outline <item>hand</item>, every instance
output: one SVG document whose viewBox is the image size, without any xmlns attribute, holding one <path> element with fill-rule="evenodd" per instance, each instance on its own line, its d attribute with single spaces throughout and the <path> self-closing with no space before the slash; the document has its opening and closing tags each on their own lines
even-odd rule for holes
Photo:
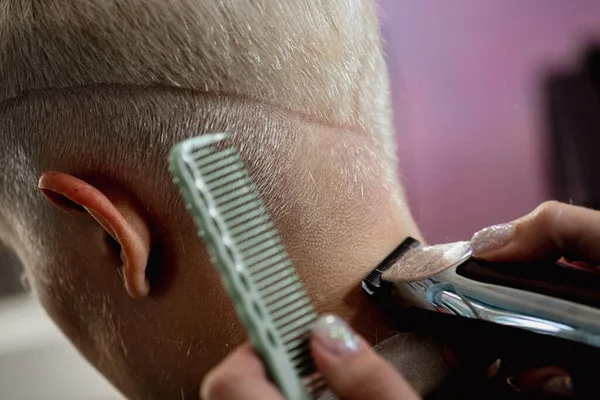
<svg viewBox="0 0 600 400">
<path fill-rule="evenodd" d="M 365 340 L 357 336 L 345 322 L 337 317 L 329 315 L 320 318 L 311 334 L 311 349 L 315 364 L 324 377 L 330 389 L 341 399 L 356 400 L 379 399 L 385 400 L 390 399 L 415 400 L 420 398 L 403 377 L 381 357 L 377 355 Z M 209 373 L 203 383 L 200 393 L 202 400 L 249 400 L 253 399 L 268 400 L 284 400 L 283 395 L 278 391 L 277 387 L 268 380 L 266 371 L 260 359 L 254 352 L 250 344 L 245 344 L 237 349 Z"/>
<path fill-rule="evenodd" d="M 563 257 L 570 261 L 582 261 L 593 266 L 600 265 L 600 212 L 576 206 L 555 202 L 545 202 L 531 213 L 510 223 L 490 227 L 476 233 L 471 242 L 475 256 L 493 262 L 547 260 L 555 260 Z"/>
<path fill-rule="evenodd" d="M 471 242 L 475 257 L 494 262 L 557 260 L 562 258 L 572 264 L 596 272 L 600 263 L 600 212 L 557 202 L 546 202 L 531 213 L 510 223 L 487 228 L 475 234 Z M 565 370 L 555 367 L 524 370 L 517 379 L 520 391 L 543 393 L 557 397 L 573 398 L 573 390 L 570 376 Z"/>
</svg>

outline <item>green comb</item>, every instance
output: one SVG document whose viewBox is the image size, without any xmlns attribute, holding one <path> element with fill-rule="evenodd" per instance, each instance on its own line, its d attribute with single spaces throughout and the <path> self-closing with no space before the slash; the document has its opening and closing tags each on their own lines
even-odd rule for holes
<svg viewBox="0 0 600 400">
<path fill-rule="evenodd" d="M 309 347 L 309 333 L 316 320 L 317 315 L 302 285 L 261 200 L 235 147 L 223 148 L 217 145 L 228 138 L 228 134 L 214 134 L 193 138 L 178 144 L 172 149 L 170 157 L 170 169 L 191 213 L 208 249 L 213 264 L 219 271 L 223 285 L 235 304 L 237 314 L 245 326 L 256 351 L 261 355 L 272 380 L 288 399 L 309 399 L 318 396 L 325 388 L 324 380 L 315 370 Z"/>
</svg>

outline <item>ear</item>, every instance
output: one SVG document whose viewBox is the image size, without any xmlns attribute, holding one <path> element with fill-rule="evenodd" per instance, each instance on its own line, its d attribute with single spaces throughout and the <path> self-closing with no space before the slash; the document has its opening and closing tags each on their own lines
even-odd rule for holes
<svg viewBox="0 0 600 400">
<path fill-rule="evenodd" d="M 57 207 L 70 212 L 88 212 L 120 246 L 120 253 L 126 290 L 133 297 L 143 297 L 148 295 L 150 289 L 149 282 L 145 275 L 151 246 L 151 231 L 145 219 L 133 204 L 128 196 L 118 191 L 109 191 L 105 188 L 104 193 L 88 183 L 84 181 L 67 174 L 52 171 L 43 173 L 39 181 L 39 187 L 48 200 Z"/>
</svg>

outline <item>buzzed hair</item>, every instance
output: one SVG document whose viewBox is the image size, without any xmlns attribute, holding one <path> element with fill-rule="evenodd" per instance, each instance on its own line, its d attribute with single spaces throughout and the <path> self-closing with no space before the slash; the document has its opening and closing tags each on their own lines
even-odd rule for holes
<svg viewBox="0 0 600 400">
<path fill-rule="evenodd" d="M 47 165 L 50 157 L 54 168 L 61 169 L 61 162 L 76 154 L 83 169 L 104 171 L 109 175 L 133 159 L 141 169 L 148 168 L 158 157 L 162 160 L 171 142 L 218 125 L 214 115 L 198 112 L 207 101 L 212 109 L 229 106 L 225 98 L 238 102 L 258 102 L 318 123 L 378 135 L 391 177 L 395 177 L 387 78 L 374 6 L 369 0 L 258 1 L 228 0 L 108 0 L 99 2 L 58 0 L 0 0 L 0 144 L 4 149 L 0 155 L 0 198 L 25 200 L 34 195 L 35 181 L 40 174 L 39 165 Z M 10 224 L 18 224 L 17 218 L 34 218 L 33 211 L 3 213 L 1 200 L 0 211 Z"/>
<path fill-rule="evenodd" d="M 379 82 L 377 77 L 385 76 L 375 12 L 369 0 L 257 1 L 229 0 L 222 1 L 186 0 L 110 0 L 98 2 L 61 0 L 0 0 L 0 102 L 27 92 L 48 89 L 61 89 L 95 85 L 167 86 L 259 100 L 333 124 L 354 126 L 373 125 L 382 105 L 374 101 L 387 93 L 387 81 Z"/>
</svg>

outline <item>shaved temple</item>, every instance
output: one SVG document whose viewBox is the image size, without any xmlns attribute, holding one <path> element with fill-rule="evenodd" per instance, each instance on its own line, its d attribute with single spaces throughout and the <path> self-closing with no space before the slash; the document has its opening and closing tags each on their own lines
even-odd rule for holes
<svg viewBox="0 0 600 400">
<path fill-rule="evenodd" d="M 169 1 L 115 0 L 90 3 L 55 0 L 42 1 L 0 1 L 0 146 L 10 150 L 0 154 L 0 162 L 6 172 L 0 179 L 0 191 L 5 190 L 4 199 L 27 197 L 14 181 L 16 174 L 31 183 L 41 172 L 29 161 L 39 154 L 77 164 L 83 171 L 121 167 L 112 174 L 124 173 L 127 177 L 143 168 L 159 187 L 166 183 L 165 158 L 169 145 L 186 137 L 218 130 L 224 119 L 238 126 L 238 130 L 229 129 L 234 136 L 255 132 L 261 138 L 253 142 L 255 155 L 267 144 L 292 147 L 293 135 L 277 128 L 276 117 L 288 114 L 299 121 L 349 131 L 347 141 L 355 141 L 351 134 L 369 136 L 364 146 L 352 150 L 354 163 L 340 163 L 347 181 L 346 191 L 362 191 L 358 181 L 369 182 L 371 168 L 361 162 L 368 152 L 379 152 L 390 186 L 397 186 L 395 154 L 390 121 L 388 84 L 375 11 L 372 2 L 360 0 L 338 0 L 269 2 L 180 0 Z M 269 164 L 255 167 L 265 173 L 275 165 L 289 164 L 284 160 L 270 159 Z M 244 104 L 255 110 L 242 119 L 238 110 Z"/>
</svg>

